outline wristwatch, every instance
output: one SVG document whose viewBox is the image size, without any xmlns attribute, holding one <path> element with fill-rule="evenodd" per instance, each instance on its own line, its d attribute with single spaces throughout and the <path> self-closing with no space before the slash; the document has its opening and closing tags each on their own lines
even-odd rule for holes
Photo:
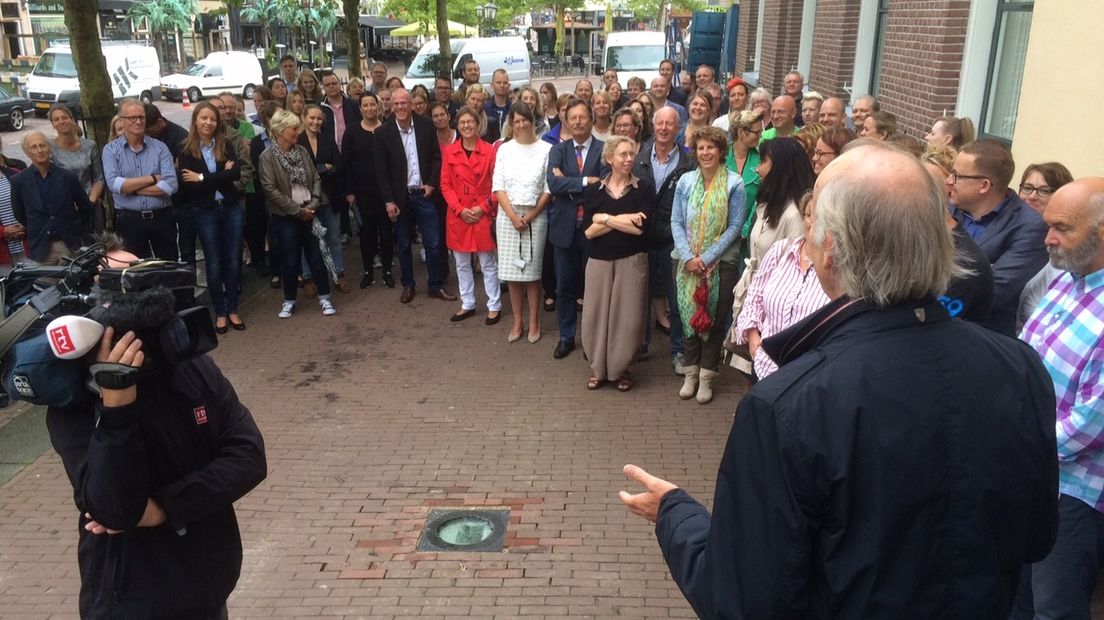
<svg viewBox="0 0 1104 620">
<path fill-rule="evenodd" d="M 604 225 L 608 226 L 611 216 L 610 214 L 606 214 L 606 217 L 603 223 L 603 225 Z"/>
<path fill-rule="evenodd" d="M 201 172 L 198 176 L 199 183 L 204 181 L 204 174 L 202 173 Z"/>
</svg>

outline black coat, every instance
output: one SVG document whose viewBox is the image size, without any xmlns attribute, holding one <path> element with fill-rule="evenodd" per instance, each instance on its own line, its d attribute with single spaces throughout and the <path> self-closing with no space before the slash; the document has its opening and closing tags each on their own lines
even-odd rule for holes
<svg viewBox="0 0 1104 620">
<path fill-rule="evenodd" d="M 346 204 L 344 198 L 344 177 L 343 164 L 340 153 L 331 133 L 327 133 L 324 128 L 319 134 L 317 142 L 318 148 L 317 152 L 312 150 L 306 132 L 300 134 L 298 141 L 312 155 L 313 161 L 321 179 L 322 190 L 325 197 L 325 202 L 335 209 L 340 209 L 341 205 Z"/>
<path fill-rule="evenodd" d="M 348 98 L 343 96 L 342 101 L 341 108 L 345 124 L 346 133 L 351 126 L 361 123 L 362 118 L 358 103 Z M 320 105 L 324 115 L 323 125 L 321 131 L 333 138 L 336 144 L 338 138 L 335 134 L 335 126 L 334 109 L 327 105 Z"/>
<path fill-rule="evenodd" d="M 397 204 L 400 210 L 405 207 L 408 193 L 408 163 L 397 123 L 393 118 L 386 121 L 375 132 L 375 154 L 377 181 L 381 199 L 384 204 L 391 202 Z M 420 172 L 423 184 L 431 186 L 438 192 L 441 166 L 441 152 L 432 122 L 417 115 L 412 115 Z"/>
<path fill-rule="evenodd" d="M 90 403 L 65 409 L 49 408 L 46 428 L 73 487 L 78 516 L 78 560 L 81 574 L 80 613 L 81 618 L 211 618 L 224 604 L 239 578 L 242 556 L 241 539 L 232 503 L 258 485 L 267 476 L 263 439 L 248 409 L 239 401 L 232 386 L 209 357 L 204 356 L 139 382 L 137 402 L 116 409 Z M 149 497 L 165 508 L 167 522 L 157 527 L 137 527 Z M 86 512 L 106 527 L 124 531 L 116 535 L 97 535 L 86 531 Z"/>
<path fill-rule="evenodd" d="M 345 192 L 354 194 L 358 205 L 367 212 L 375 212 L 383 208 L 379 196 L 375 162 L 375 133 L 366 130 L 358 123 L 346 129 L 341 151 L 343 166 Z"/>
<path fill-rule="evenodd" d="M 673 244 L 671 229 L 671 218 L 675 189 L 679 178 L 688 171 L 693 169 L 696 165 L 684 149 L 676 144 L 671 155 L 679 158 L 675 167 L 657 190 L 657 199 L 655 211 L 652 217 L 652 236 L 658 248 L 666 247 Z M 632 175 L 642 179 L 646 179 L 654 185 L 655 180 L 651 162 L 651 157 L 654 147 L 654 140 L 649 140 L 643 144 L 634 161 Z"/>
<path fill-rule="evenodd" d="M 181 204 L 202 208 L 213 203 L 216 191 L 221 193 L 224 199 L 229 203 L 233 203 L 242 197 L 242 193 L 234 183 L 241 178 L 242 162 L 238 155 L 228 142 L 224 142 L 224 153 L 216 155 L 217 165 L 215 171 L 210 171 L 203 157 L 197 157 L 182 149 L 178 157 L 177 170 L 179 186 L 177 194 Z M 188 182 L 184 181 L 182 173 L 185 169 L 204 174 L 203 181 Z M 234 161 L 234 166 L 227 171 L 224 166 L 225 161 Z"/>
<path fill-rule="evenodd" d="M 908 303 L 885 309 L 841 298 L 802 322 L 764 341 L 767 352 L 782 364 L 780 370 L 755 385 L 739 404 L 717 478 L 712 517 L 683 490 L 672 491 L 662 499 L 655 532 L 673 577 L 702 618 L 1008 618 L 1024 564 L 1045 558 L 1056 537 L 1058 492 L 1053 385 L 1036 352 L 1026 344 L 975 324 L 950 319 L 939 301 Z"/>
</svg>

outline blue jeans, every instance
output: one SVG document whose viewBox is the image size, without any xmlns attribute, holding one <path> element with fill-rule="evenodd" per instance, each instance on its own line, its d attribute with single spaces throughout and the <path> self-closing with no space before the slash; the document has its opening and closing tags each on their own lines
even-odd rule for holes
<svg viewBox="0 0 1104 620">
<path fill-rule="evenodd" d="M 672 357 L 683 352 L 683 335 L 681 319 L 679 313 L 671 254 L 673 250 L 673 243 L 661 248 L 649 251 L 649 288 L 658 287 L 659 291 L 650 292 L 649 297 L 652 298 L 660 292 L 665 295 L 668 303 L 668 310 L 667 317 L 670 323 L 669 338 L 671 346 L 670 351 Z M 645 341 L 645 347 L 650 346 L 654 320 L 657 318 L 651 315 L 651 308 L 649 304 L 649 319 L 646 324 Z"/>
<path fill-rule="evenodd" d="M 340 227 L 340 215 L 329 206 L 321 208 L 316 212 L 316 216 L 327 230 L 325 237 L 327 245 L 334 263 L 336 274 L 344 275 L 343 256 L 340 241 L 341 232 Z M 304 279 L 311 279 L 313 273 L 305 258 L 301 266 Z"/>
<path fill-rule="evenodd" d="M 300 255 L 304 254 L 311 269 L 316 273 L 325 274 L 326 269 L 317 240 L 311 232 L 311 223 L 294 217 L 277 215 L 273 217 L 274 234 L 279 240 L 281 264 L 281 279 L 285 301 L 296 301 L 298 286 L 297 278 L 300 272 Z M 319 295 L 330 295 L 330 285 L 328 276 L 317 279 L 316 285 Z"/>
<path fill-rule="evenodd" d="M 574 241 L 569 248 L 554 247 L 554 266 L 557 284 L 556 297 L 556 310 L 560 340 L 574 342 L 575 338 L 578 315 L 575 301 L 583 296 L 579 284 L 579 278 L 585 268 L 587 258 L 586 241 L 581 228 L 576 228 Z"/>
<path fill-rule="evenodd" d="M 431 199 L 416 194 L 412 194 L 407 197 L 406 205 L 401 210 L 396 223 L 396 230 L 402 286 L 413 288 L 415 284 L 413 272 L 414 263 L 411 249 L 415 224 L 420 232 L 426 255 L 426 266 L 428 274 L 428 291 L 440 291 L 444 282 L 444 274 L 441 268 L 442 239 L 440 234 L 441 228 L 436 207 Z"/>
<path fill-rule="evenodd" d="M 225 204 L 196 205 L 193 213 L 195 225 L 204 254 L 207 285 L 216 317 L 237 313 L 241 271 L 241 258 L 245 213 L 241 199 Z"/>
<path fill-rule="evenodd" d="M 1060 495 L 1058 505 L 1058 532 L 1055 545 L 1045 559 L 1038 562 L 1024 566 L 1010 619 L 1014 620 L 1063 618 L 1089 620 L 1091 603 L 1104 544 L 1104 515 L 1082 501 L 1067 495 Z"/>
</svg>

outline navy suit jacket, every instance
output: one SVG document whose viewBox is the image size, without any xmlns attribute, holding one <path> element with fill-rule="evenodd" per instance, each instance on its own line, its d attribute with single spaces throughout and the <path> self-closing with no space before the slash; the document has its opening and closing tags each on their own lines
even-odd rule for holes
<svg viewBox="0 0 1104 620">
<path fill-rule="evenodd" d="M 594 137 L 585 159 L 582 172 L 578 169 L 575 150 L 575 141 L 570 139 L 553 146 L 549 154 L 547 177 L 548 186 L 553 199 L 548 208 L 548 240 L 555 247 L 563 249 L 570 248 L 575 238 L 577 205 L 583 202 L 583 190 L 580 179 L 585 176 L 603 178 L 609 170 L 602 160 L 601 153 L 604 142 Z M 553 172 L 554 167 L 560 169 L 565 176 L 556 176 Z"/>
<path fill-rule="evenodd" d="M 994 286 L 991 317 L 987 324 L 991 327 L 1009 335 L 1015 335 L 1016 313 L 1020 295 L 1025 285 L 1048 261 L 1048 254 L 1044 242 L 1048 228 L 1041 217 L 1014 193 L 1009 196 L 1000 211 L 975 241 L 992 265 Z M 964 214 L 956 209 L 953 216 L 962 226 Z"/>
<path fill-rule="evenodd" d="M 44 201 L 38 189 L 36 177 L 40 174 L 33 165 L 10 178 L 13 211 L 17 220 L 26 227 L 28 255 L 32 260 L 41 261 L 46 257 L 52 239 L 63 240 L 71 251 L 80 247 L 84 222 L 91 216 L 93 207 L 75 174 L 55 164 L 51 164 L 46 179 L 46 200 Z"/>
</svg>

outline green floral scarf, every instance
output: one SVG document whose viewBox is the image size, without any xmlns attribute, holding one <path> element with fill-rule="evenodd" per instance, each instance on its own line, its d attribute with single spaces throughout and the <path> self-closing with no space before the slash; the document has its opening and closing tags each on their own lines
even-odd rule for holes
<svg viewBox="0 0 1104 620">
<path fill-rule="evenodd" d="M 690 216 L 690 208 L 697 206 L 697 213 L 687 221 L 691 254 L 695 257 L 700 256 L 703 251 L 718 240 L 728 226 L 729 199 L 728 194 L 728 169 L 722 165 L 715 175 L 710 188 L 706 191 L 700 171 L 696 172 L 688 201 L 687 215 Z M 691 321 L 700 310 L 706 312 L 710 320 L 716 320 L 719 292 L 720 274 L 715 265 L 709 267 L 705 277 L 692 274 L 685 270 L 685 261 L 680 260 L 676 272 L 676 288 L 678 307 L 685 335 L 696 335 L 703 340 L 708 339 L 709 329 L 699 330 L 691 326 L 701 322 Z M 695 298 L 695 291 L 704 283 L 708 288 L 708 296 L 703 305 Z"/>
</svg>

